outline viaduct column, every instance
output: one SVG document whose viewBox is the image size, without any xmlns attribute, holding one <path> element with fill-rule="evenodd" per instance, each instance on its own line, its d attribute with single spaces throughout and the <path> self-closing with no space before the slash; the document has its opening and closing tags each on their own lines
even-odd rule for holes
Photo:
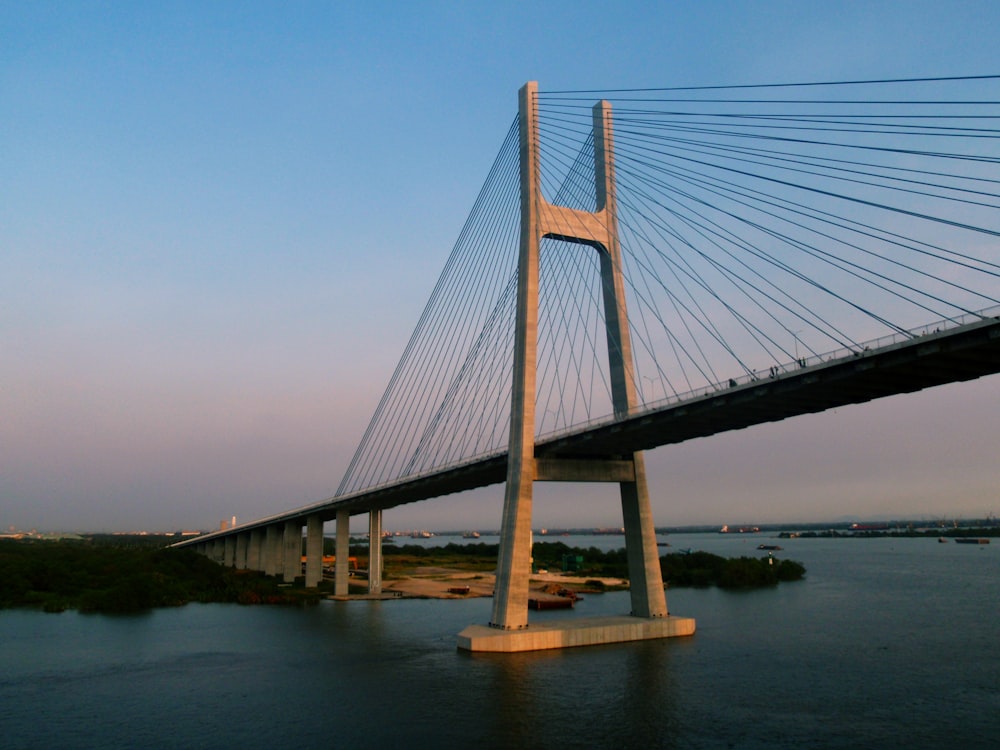
<svg viewBox="0 0 1000 750">
<path fill-rule="evenodd" d="M 381 594 L 382 562 L 382 509 L 372 509 L 369 514 L 369 553 L 368 590 L 370 594 Z"/>
<path fill-rule="evenodd" d="M 307 522 L 305 587 L 312 587 L 318 586 L 322 580 L 323 534 L 323 518 L 316 514 L 308 517 Z"/>
<path fill-rule="evenodd" d="M 283 542 L 283 581 L 291 584 L 301 573 L 302 541 L 302 524 L 298 521 L 286 521 L 284 525 Z"/>
<path fill-rule="evenodd" d="M 235 561 L 235 565 L 237 569 L 247 569 L 247 555 L 250 532 L 244 531 L 237 536 L 236 540 Z"/>
<path fill-rule="evenodd" d="M 266 536 L 263 549 L 264 554 L 263 569 L 266 575 L 273 576 L 277 575 L 279 571 L 281 537 L 280 530 L 274 523 L 266 527 Z"/>
<path fill-rule="evenodd" d="M 335 565 L 335 574 L 334 592 L 335 596 L 347 596 L 349 592 L 349 576 L 350 572 L 349 549 L 349 530 L 350 515 L 347 510 L 337 510 L 336 522 Z"/>
<path fill-rule="evenodd" d="M 250 531 L 250 536 L 247 551 L 247 560 L 246 564 L 248 569 L 259 571 L 263 569 L 262 552 L 264 537 L 264 530 L 259 528 L 255 528 Z"/>
</svg>

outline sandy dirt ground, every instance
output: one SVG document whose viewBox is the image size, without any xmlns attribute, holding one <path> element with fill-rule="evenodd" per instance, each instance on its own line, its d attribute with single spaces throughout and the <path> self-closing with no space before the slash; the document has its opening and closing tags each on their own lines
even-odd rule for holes
<svg viewBox="0 0 1000 750">
<path fill-rule="evenodd" d="M 382 593 L 391 597 L 428 598 L 492 597 L 495 584 L 495 574 L 436 567 L 424 567 L 415 569 L 405 576 L 394 576 L 383 580 Z M 553 573 L 532 574 L 530 588 L 532 595 L 541 598 L 558 598 L 557 591 L 563 588 L 584 592 L 588 589 L 585 582 L 595 580 L 594 577 L 576 577 Z M 595 579 L 602 580 L 607 587 L 620 587 L 628 584 L 621 579 L 614 578 Z"/>
</svg>

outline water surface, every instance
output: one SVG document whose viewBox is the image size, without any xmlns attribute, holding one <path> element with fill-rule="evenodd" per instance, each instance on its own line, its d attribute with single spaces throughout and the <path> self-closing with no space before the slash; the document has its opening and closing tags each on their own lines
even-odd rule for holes
<svg viewBox="0 0 1000 750">
<path fill-rule="evenodd" d="M 455 650 L 455 636 L 465 625 L 489 621 L 490 599 L 327 602 L 306 609 L 199 604 L 128 617 L 0 611 L 0 736 L 7 748 L 171 747 L 477 747 L 714 748 L 991 746 L 1000 727 L 1000 642 L 996 609 L 1000 596 L 1000 543 L 981 547 L 917 539 L 781 539 L 782 555 L 806 564 L 807 580 L 752 592 L 680 589 L 667 591 L 670 611 L 698 619 L 698 632 L 691 638 L 513 655 L 469 654 Z M 673 547 L 703 549 L 725 555 L 758 554 L 759 536 L 680 535 L 667 538 Z M 587 596 L 572 615 L 621 614 L 629 610 L 627 593 Z M 613 536 L 596 547 L 619 546 Z"/>
</svg>

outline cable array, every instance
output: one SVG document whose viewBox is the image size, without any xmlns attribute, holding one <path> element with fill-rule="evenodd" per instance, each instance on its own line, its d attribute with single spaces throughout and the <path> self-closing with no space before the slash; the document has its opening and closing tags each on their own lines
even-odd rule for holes
<svg viewBox="0 0 1000 750">
<path fill-rule="evenodd" d="M 515 118 L 448 260 L 337 491 L 338 496 L 452 464 L 469 457 L 502 451 L 508 440 L 519 218 L 518 130 Z"/>
<path fill-rule="evenodd" d="M 728 383 L 732 377 L 765 375 L 836 349 L 861 349 L 865 342 L 887 334 L 905 335 L 931 321 L 952 321 L 998 304 L 1000 173 L 998 76 L 981 77 L 742 87 L 546 93 L 539 96 L 541 159 L 553 169 L 550 186 L 572 171 L 574 145 L 590 139 L 590 109 L 595 98 L 609 99 L 614 108 L 618 211 L 638 391 L 645 404 Z"/>
<path fill-rule="evenodd" d="M 725 387 L 737 379 L 767 377 L 838 351 L 860 351 L 879 336 L 918 336 L 922 327 L 955 325 L 1000 304 L 1000 76 L 539 93 L 538 102 L 542 190 L 548 202 L 586 211 L 596 208 L 591 105 L 600 98 L 612 102 L 619 231 L 639 408 Z M 356 491 L 504 450 L 508 439 L 519 214 L 517 122 L 509 133 L 337 494 Z M 586 245 L 546 239 L 541 252 L 536 427 L 539 435 L 564 430 L 611 414 L 599 253 Z"/>
</svg>

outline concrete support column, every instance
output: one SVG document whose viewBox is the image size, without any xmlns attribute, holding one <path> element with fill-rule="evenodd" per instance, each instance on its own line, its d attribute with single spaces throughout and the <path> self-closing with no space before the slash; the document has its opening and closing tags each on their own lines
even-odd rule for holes
<svg viewBox="0 0 1000 750">
<path fill-rule="evenodd" d="M 247 558 L 246 565 L 248 569 L 258 571 L 263 570 L 263 559 L 262 559 L 264 536 L 264 529 L 256 528 L 250 531 L 247 552 Z"/>
<path fill-rule="evenodd" d="M 613 151 L 613 127 L 610 103 L 600 102 L 592 108 L 592 118 L 595 141 L 595 187 L 597 210 L 603 214 L 607 235 L 599 248 L 602 285 L 613 406 L 616 418 L 625 418 L 637 402 L 633 358 L 628 320 L 620 243 L 618 235 L 615 169 Z M 629 572 L 632 615 L 642 617 L 660 617 L 668 615 L 642 453 L 633 454 L 634 481 L 619 483 Z"/>
<path fill-rule="evenodd" d="M 620 489 L 630 586 L 631 614 L 638 617 L 665 617 L 668 613 L 653 519 L 646 480 L 643 455 L 637 452 L 634 456 L 636 481 L 620 483 Z"/>
<path fill-rule="evenodd" d="M 279 574 L 279 565 L 280 557 L 279 553 L 281 542 L 281 529 L 276 525 L 272 524 L 266 527 L 266 537 L 264 545 L 264 563 L 263 568 L 266 575 L 273 576 Z"/>
<path fill-rule="evenodd" d="M 236 561 L 236 536 L 232 534 L 228 534 L 225 538 L 224 543 L 224 564 L 228 567 L 235 567 Z"/>
<path fill-rule="evenodd" d="M 306 561 L 305 584 L 308 588 L 318 586 L 322 581 L 322 562 L 324 542 L 323 537 L 323 518 L 317 514 L 308 517 L 307 522 L 306 547 Z"/>
<path fill-rule="evenodd" d="M 212 559 L 217 563 L 224 564 L 225 560 L 225 544 L 224 539 L 218 538 L 213 541 Z"/>
<path fill-rule="evenodd" d="M 527 627 L 528 586 L 530 574 L 533 483 L 535 478 L 534 447 L 539 264 L 541 230 L 539 225 L 540 183 L 537 144 L 537 84 L 531 81 L 519 91 L 521 215 L 509 450 L 509 454 L 491 626 L 504 629 Z"/>
<path fill-rule="evenodd" d="M 302 541 L 302 525 L 300 521 L 286 521 L 284 525 L 283 542 L 284 555 L 283 574 L 283 580 L 287 583 L 293 582 L 301 573 Z"/>
<path fill-rule="evenodd" d="M 347 596 L 349 592 L 350 563 L 349 558 L 349 530 L 350 515 L 347 510 L 338 510 L 336 517 L 335 573 L 334 595 L 339 596 Z"/>
<path fill-rule="evenodd" d="M 249 532 L 242 532 L 236 536 L 235 567 L 242 570 L 247 568 L 247 550 L 249 538 Z"/>
<path fill-rule="evenodd" d="M 382 511 L 378 509 L 369 512 L 369 551 L 368 590 L 370 594 L 381 594 L 382 566 Z"/>
</svg>

